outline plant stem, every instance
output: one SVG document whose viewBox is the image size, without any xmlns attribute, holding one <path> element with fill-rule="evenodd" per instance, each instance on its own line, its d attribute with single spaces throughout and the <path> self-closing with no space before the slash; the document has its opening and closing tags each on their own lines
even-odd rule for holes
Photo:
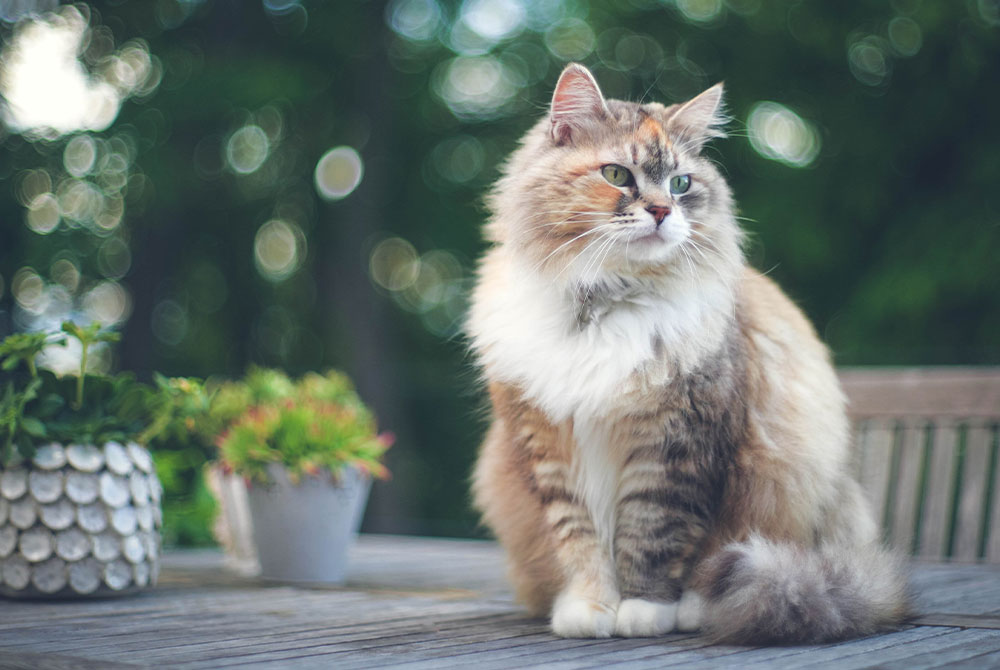
<svg viewBox="0 0 1000 670">
<path fill-rule="evenodd" d="M 37 370 L 35 362 L 33 356 L 29 356 L 26 360 L 32 379 L 37 378 Z"/>
<path fill-rule="evenodd" d="M 77 382 L 77 388 L 76 401 L 73 409 L 79 410 L 82 406 L 84 381 L 86 372 L 88 347 L 88 343 L 81 341 L 82 346 L 80 374 L 79 374 Z"/>
</svg>

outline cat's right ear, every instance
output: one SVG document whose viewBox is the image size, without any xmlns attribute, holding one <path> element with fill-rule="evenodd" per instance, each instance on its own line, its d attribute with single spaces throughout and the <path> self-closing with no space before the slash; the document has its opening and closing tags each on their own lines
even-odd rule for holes
<svg viewBox="0 0 1000 670">
<path fill-rule="evenodd" d="M 588 69 L 579 64 L 572 63 L 563 70 L 554 91 L 550 110 L 551 136 L 556 145 L 572 142 L 575 133 L 579 133 L 582 128 L 596 120 L 606 118 L 608 111 L 602 94 L 595 79 Z"/>
</svg>

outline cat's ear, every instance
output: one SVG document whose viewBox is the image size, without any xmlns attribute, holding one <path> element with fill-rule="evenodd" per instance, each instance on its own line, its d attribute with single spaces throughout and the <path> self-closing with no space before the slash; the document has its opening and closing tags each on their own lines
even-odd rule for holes
<svg viewBox="0 0 1000 670">
<path fill-rule="evenodd" d="M 590 123 L 607 117 L 608 111 L 602 94 L 595 79 L 588 69 L 576 63 L 572 63 L 563 70 L 554 91 L 550 109 L 551 137 L 556 144 L 564 144 L 572 141 L 574 134 Z"/>
<path fill-rule="evenodd" d="M 667 125 L 669 131 L 681 139 L 681 144 L 696 151 L 700 150 L 703 145 L 712 138 L 725 137 L 723 127 L 729 119 L 725 114 L 723 101 L 724 85 L 720 82 L 682 105 L 670 118 Z"/>
</svg>

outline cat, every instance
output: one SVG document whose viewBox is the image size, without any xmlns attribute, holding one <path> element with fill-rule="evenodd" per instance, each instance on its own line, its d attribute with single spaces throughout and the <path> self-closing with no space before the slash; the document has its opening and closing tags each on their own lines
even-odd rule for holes
<svg viewBox="0 0 1000 670">
<path fill-rule="evenodd" d="M 490 246 L 479 266 L 467 326 L 471 348 L 488 384 L 493 416 L 473 474 L 474 503 L 507 552 L 512 582 L 521 600 L 537 615 L 549 615 L 553 632 L 564 637 L 654 636 L 676 631 L 701 631 L 718 641 L 738 643 L 818 642 L 862 635 L 897 624 L 907 613 L 906 584 L 899 559 L 879 546 L 875 523 L 859 486 L 849 473 L 849 432 L 843 396 L 827 350 L 803 315 L 772 281 L 746 266 L 730 188 L 713 162 L 701 153 L 709 140 L 724 136 L 723 84 L 715 85 L 683 105 L 639 104 L 604 98 L 590 71 L 571 63 L 558 79 L 548 114 L 525 135 L 487 199 L 491 215 L 485 230 Z"/>
</svg>

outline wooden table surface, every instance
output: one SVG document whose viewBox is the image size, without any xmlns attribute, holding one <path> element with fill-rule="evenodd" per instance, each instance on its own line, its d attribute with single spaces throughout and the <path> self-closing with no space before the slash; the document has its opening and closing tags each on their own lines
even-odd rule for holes
<svg viewBox="0 0 1000 670">
<path fill-rule="evenodd" d="M 349 582 L 339 588 L 310 588 L 266 583 L 223 570 L 221 554 L 215 551 L 180 551 L 165 555 L 159 587 L 139 595 L 103 600 L 51 602 L 0 600 L 0 668 L 110 668 L 142 666 L 180 668 L 403 668 L 414 670 L 445 668 L 666 668 L 871 668 L 1000 668 L 1000 565 L 914 564 L 912 582 L 921 616 L 899 631 L 843 643 L 792 647 L 707 646 L 698 636 L 677 634 L 654 639 L 567 640 L 551 636 L 543 620 L 527 618 L 512 598 L 503 578 L 503 558 L 496 544 L 487 542 L 364 535 L 353 550 Z"/>
</svg>

